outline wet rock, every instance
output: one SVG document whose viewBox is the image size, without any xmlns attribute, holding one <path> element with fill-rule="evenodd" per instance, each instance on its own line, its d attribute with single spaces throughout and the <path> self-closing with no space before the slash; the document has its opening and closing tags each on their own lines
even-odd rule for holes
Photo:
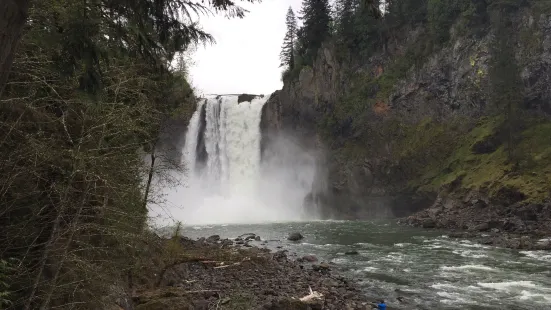
<svg viewBox="0 0 551 310">
<path fill-rule="evenodd" d="M 223 239 L 222 241 L 221 239 L 221 244 L 224 246 L 230 246 L 234 244 L 235 243 L 231 240 L 227 239 Z"/>
<path fill-rule="evenodd" d="M 323 262 L 319 264 L 312 265 L 312 269 L 315 271 L 322 272 L 326 272 L 330 271 L 330 265 L 326 263 Z"/>
<path fill-rule="evenodd" d="M 237 237 L 241 239 L 242 239 L 246 241 L 248 240 L 252 240 L 256 238 L 256 234 L 252 233 L 245 233 L 247 234 L 243 234 Z"/>
<path fill-rule="evenodd" d="M 522 236 L 519 240 L 519 248 L 522 249 L 528 249 L 533 247 L 533 244 L 531 238 L 528 236 Z"/>
<path fill-rule="evenodd" d="M 541 212 L 541 205 L 532 204 L 527 206 L 526 206 L 519 209 L 514 212 L 521 220 L 526 221 L 537 221 L 538 219 L 538 213 Z"/>
<path fill-rule="evenodd" d="M 359 252 L 355 250 L 353 250 L 345 252 L 345 255 L 358 255 L 359 253 Z"/>
<path fill-rule="evenodd" d="M 283 261 L 287 260 L 287 254 L 285 254 L 289 251 L 285 250 L 281 250 L 276 252 L 275 252 L 272 257 L 275 260 L 279 261 Z"/>
<path fill-rule="evenodd" d="M 206 240 L 206 242 L 211 243 L 215 243 L 221 240 L 221 239 L 220 235 L 213 235 L 209 237 Z"/>
<path fill-rule="evenodd" d="M 238 104 L 242 102 L 252 102 L 253 99 L 257 97 L 258 97 L 258 95 L 250 94 L 240 94 L 238 97 Z"/>
<path fill-rule="evenodd" d="M 534 246 L 534 249 L 541 250 L 551 250 L 551 238 L 547 238 L 547 239 L 538 240 Z"/>
<path fill-rule="evenodd" d="M 287 239 L 291 241 L 298 241 L 304 238 L 301 233 L 297 232 L 294 232 L 289 235 Z"/>
<path fill-rule="evenodd" d="M 447 235 L 451 238 L 462 238 L 464 236 L 464 232 L 454 231 L 452 232 L 451 232 Z"/>
<path fill-rule="evenodd" d="M 255 236 L 254 240 L 257 241 L 261 241 L 261 237 L 259 236 Z"/>
<path fill-rule="evenodd" d="M 299 262 L 317 262 L 318 260 L 316 256 L 312 255 L 306 255 L 296 260 Z"/>
<path fill-rule="evenodd" d="M 477 225 L 473 227 L 472 226 L 472 230 L 479 231 L 488 231 L 490 228 L 488 223 L 482 223 Z"/>
<path fill-rule="evenodd" d="M 437 224 L 435 220 L 428 218 L 427 219 L 423 219 L 422 222 L 421 226 L 424 228 L 435 228 Z"/>
<path fill-rule="evenodd" d="M 479 209 L 483 209 L 489 206 L 488 205 L 484 200 L 479 199 L 475 199 L 471 201 L 471 205 L 475 208 Z"/>
</svg>

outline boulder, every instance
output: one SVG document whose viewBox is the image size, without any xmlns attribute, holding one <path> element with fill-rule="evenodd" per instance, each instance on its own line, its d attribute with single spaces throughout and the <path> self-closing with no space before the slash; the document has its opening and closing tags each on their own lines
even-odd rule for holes
<svg viewBox="0 0 551 310">
<path fill-rule="evenodd" d="M 246 241 L 247 240 L 252 240 L 256 238 L 257 237 L 256 234 L 252 233 L 248 233 L 238 236 L 239 239 L 242 239 Z"/>
<path fill-rule="evenodd" d="M 211 243 L 215 243 L 221 240 L 221 239 L 220 235 L 213 235 L 209 237 L 206 240 L 206 242 Z"/>
<path fill-rule="evenodd" d="M 234 244 L 235 243 L 231 240 L 227 239 L 223 239 L 222 241 L 221 239 L 221 244 L 225 246 L 230 246 Z"/>
<path fill-rule="evenodd" d="M 421 224 L 423 228 L 435 228 L 437 224 L 435 220 L 428 218 L 422 220 L 422 224 Z"/>
<path fill-rule="evenodd" d="M 296 232 L 294 232 L 289 235 L 287 239 L 291 241 L 298 241 L 304 238 L 301 234 L 302 233 Z"/>
</svg>

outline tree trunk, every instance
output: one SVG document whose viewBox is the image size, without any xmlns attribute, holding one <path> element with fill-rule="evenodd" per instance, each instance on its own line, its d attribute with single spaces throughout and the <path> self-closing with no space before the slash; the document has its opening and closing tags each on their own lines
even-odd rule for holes
<svg viewBox="0 0 551 310">
<path fill-rule="evenodd" d="M 13 62 L 15 52 L 21 37 L 22 31 L 26 21 L 29 7 L 30 0 L 0 0 L 0 97 L 7 81 L 11 66 Z"/>
<path fill-rule="evenodd" d="M 156 157 L 155 154 L 156 144 L 157 143 L 153 144 L 152 149 L 150 155 L 150 161 L 151 159 L 150 167 L 148 175 L 148 179 L 146 185 L 143 203 L 143 207 L 146 211 L 147 213 L 147 207 L 149 195 L 150 190 L 154 173 Z"/>
</svg>

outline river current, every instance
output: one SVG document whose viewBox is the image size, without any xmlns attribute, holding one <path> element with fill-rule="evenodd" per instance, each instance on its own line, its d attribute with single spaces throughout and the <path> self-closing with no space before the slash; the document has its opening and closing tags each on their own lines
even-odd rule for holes
<svg viewBox="0 0 551 310">
<path fill-rule="evenodd" d="M 535 251 L 519 251 L 476 244 L 468 240 L 448 238 L 445 232 L 431 231 L 399 226 L 389 221 L 360 222 L 356 221 L 316 221 L 266 224 L 193 226 L 184 228 L 184 235 L 195 238 L 217 234 L 225 238 L 234 238 L 245 233 L 254 233 L 269 241 L 267 247 L 275 250 L 280 247 L 300 256 L 310 254 L 315 255 L 320 260 L 334 263 L 337 269 L 360 283 L 365 294 L 387 300 L 390 308 L 414 309 L 551 309 L 551 252 Z M 296 230 L 306 237 L 298 242 L 287 241 L 286 236 Z M 399 303 L 397 297 L 403 297 L 406 303 Z M 356 255 L 345 255 L 356 250 Z"/>
</svg>

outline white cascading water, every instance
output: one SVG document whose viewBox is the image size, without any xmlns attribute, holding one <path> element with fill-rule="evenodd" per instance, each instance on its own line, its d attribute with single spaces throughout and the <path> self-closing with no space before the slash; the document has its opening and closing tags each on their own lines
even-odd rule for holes
<svg viewBox="0 0 551 310">
<path fill-rule="evenodd" d="M 208 97 L 200 102 L 189 124 L 183 154 L 183 159 L 187 172 L 184 177 L 186 185 L 164 190 L 167 203 L 166 210 L 173 220 L 192 225 L 242 223 L 259 223 L 308 220 L 315 218 L 313 212 L 303 208 L 304 197 L 310 192 L 315 172 L 315 158 L 296 144 L 282 138 L 276 140 L 265 160 L 261 160 L 261 136 L 260 124 L 262 108 L 268 97 L 256 97 L 250 102 L 238 102 L 238 96 L 227 96 Z M 205 165 L 197 165 L 197 153 L 199 137 L 203 135 L 207 157 Z M 201 128 L 201 110 L 205 104 L 205 120 L 204 132 L 199 132 Z"/>
<path fill-rule="evenodd" d="M 197 106 L 197 110 L 193 114 L 189 124 L 185 139 L 186 143 L 184 147 L 183 153 L 183 157 L 187 159 L 188 164 L 184 167 L 189 171 L 194 171 L 196 162 L 196 146 L 198 142 L 198 132 L 200 124 L 200 118 L 201 110 L 206 100 L 200 100 Z"/>
</svg>

